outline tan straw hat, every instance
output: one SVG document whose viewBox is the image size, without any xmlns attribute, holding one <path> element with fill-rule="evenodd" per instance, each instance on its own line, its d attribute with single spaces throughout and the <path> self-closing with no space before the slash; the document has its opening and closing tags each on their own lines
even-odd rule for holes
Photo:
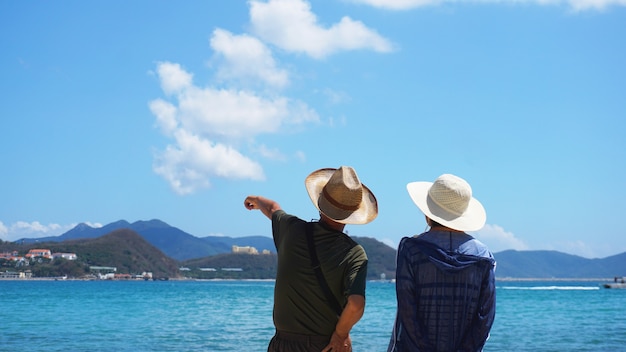
<svg viewBox="0 0 626 352">
<path fill-rule="evenodd" d="M 434 183 L 430 182 L 412 182 L 407 185 L 408 192 L 413 201 L 426 216 L 444 226 L 461 231 L 476 231 L 482 228 L 486 221 L 486 213 L 483 206 L 479 201 L 472 197 L 472 191 L 470 185 L 463 179 L 454 175 L 448 174 L 443 174 L 436 179 Z"/>
<path fill-rule="evenodd" d="M 360 182 L 355 170 L 351 167 L 347 166 L 342 166 L 338 169 L 326 168 L 315 171 L 308 176 L 305 180 L 305 185 L 308 193 L 313 203 L 320 212 L 339 223 L 348 224 L 365 224 L 370 222 L 376 218 L 378 211 L 376 198 L 368 188 Z"/>
</svg>

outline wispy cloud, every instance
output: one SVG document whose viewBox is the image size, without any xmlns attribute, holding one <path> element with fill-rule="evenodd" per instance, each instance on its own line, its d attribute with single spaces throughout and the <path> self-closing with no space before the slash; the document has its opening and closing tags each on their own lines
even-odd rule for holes
<svg viewBox="0 0 626 352">
<path fill-rule="evenodd" d="M 473 234 L 474 236 L 487 245 L 492 252 L 497 252 L 508 249 L 521 250 L 528 250 L 529 246 L 522 240 L 518 238 L 511 232 L 506 231 L 500 226 L 496 225 L 486 224 L 481 230 Z"/>
<path fill-rule="evenodd" d="M 626 0 L 348 0 L 349 2 L 364 4 L 379 8 L 391 10 L 407 10 L 421 7 L 445 4 L 465 3 L 469 4 L 473 3 L 478 4 L 534 4 L 543 6 L 550 5 L 567 6 L 575 11 L 598 10 L 604 10 L 612 6 L 626 6 Z"/>
<path fill-rule="evenodd" d="M 568 0 L 566 1 L 553 1 L 559 4 L 566 4 L 576 11 L 595 10 L 604 10 L 610 7 L 615 6 L 626 6 L 626 0 Z"/>
<path fill-rule="evenodd" d="M 157 63 L 156 72 L 164 97 L 149 101 L 149 109 L 156 118 L 156 125 L 171 142 L 163 150 L 155 151 L 153 171 L 168 181 L 174 191 L 182 195 L 211 187 L 213 178 L 263 180 L 265 176 L 260 162 L 253 157 L 282 161 L 289 159 L 286 155 L 295 155 L 296 160 L 306 160 L 303 151 L 286 153 L 268 145 L 257 145 L 255 140 L 259 135 L 301 131 L 304 125 L 320 122 L 319 114 L 304 102 L 289 97 L 282 91 L 290 85 L 290 74 L 275 58 L 267 42 L 287 52 L 303 52 L 315 58 L 322 58 L 342 50 L 369 49 L 384 53 L 392 50 L 391 43 L 361 22 L 345 17 L 327 29 L 319 25 L 308 2 L 299 0 L 272 0 L 266 2 L 250 1 L 250 20 L 254 34 L 235 34 L 220 28 L 214 30 L 209 43 L 214 53 L 209 65 L 214 71 L 213 84 L 201 85 L 194 82 L 194 75 L 177 63 L 165 61 Z"/>
<path fill-rule="evenodd" d="M 282 88 L 288 85 L 289 81 L 288 71 L 280 68 L 274 58 L 270 49 L 258 39 L 249 35 L 235 35 L 223 29 L 216 29 L 210 41 L 211 46 L 215 52 L 214 61 L 218 62 L 218 69 L 216 75 L 217 79 L 223 81 L 230 81 L 234 80 L 243 85 L 247 85 L 251 82 L 258 81 L 273 87 Z"/>
<path fill-rule="evenodd" d="M 8 229 L 0 220 L 0 236 L 6 236 L 8 233 Z"/>
<path fill-rule="evenodd" d="M 487 245 L 492 252 L 498 252 L 511 249 L 516 250 L 553 250 L 561 252 L 568 253 L 588 258 L 602 258 L 615 253 L 615 248 L 603 243 L 594 243 L 573 239 L 569 241 L 555 241 L 548 239 L 539 244 L 535 244 L 529 245 L 523 240 L 517 237 L 511 232 L 505 230 L 500 226 L 487 224 L 484 228 L 477 232 L 471 234 Z"/>
<path fill-rule="evenodd" d="M 261 155 L 265 158 L 272 160 L 282 161 L 286 161 L 287 160 L 287 156 L 282 153 L 281 151 L 276 148 L 270 148 L 265 145 L 261 144 L 262 145 L 258 145 L 255 149 L 257 153 Z"/>
<path fill-rule="evenodd" d="M 278 161 L 288 160 L 285 153 L 274 147 L 256 143 L 255 139 L 260 135 L 299 131 L 306 124 L 319 122 L 318 114 L 304 102 L 290 98 L 282 92 L 290 85 L 290 73 L 275 59 L 268 42 L 288 52 L 303 52 L 315 58 L 321 58 L 343 50 L 367 49 L 383 52 L 391 51 L 391 43 L 361 22 L 345 17 L 338 23 L 326 28 L 319 25 L 308 2 L 297 0 L 272 0 L 266 3 L 250 1 L 250 20 L 254 34 L 235 34 L 220 28 L 214 30 L 209 42 L 214 53 L 209 66 L 214 69 L 214 85 L 201 86 L 194 83 L 194 75 L 177 63 L 164 61 L 157 64 L 156 73 L 165 97 L 152 100 L 149 104 L 150 111 L 156 116 L 156 124 L 170 142 L 164 149 L 155 152 L 153 170 L 167 181 L 175 192 L 182 195 L 211 187 L 213 178 L 263 180 L 265 176 L 261 164 L 253 156 Z M 294 152 L 297 160 L 306 160 L 303 151 Z"/>
<path fill-rule="evenodd" d="M 173 133 L 175 141 L 174 145 L 168 145 L 166 149 L 155 156 L 154 171 L 168 181 L 175 192 L 182 195 L 189 194 L 197 190 L 210 187 L 210 178 L 215 177 L 234 179 L 241 179 L 264 180 L 264 175 L 261 165 L 243 155 L 239 151 L 228 145 L 214 142 L 183 129 L 179 129 Z"/>
<path fill-rule="evenodd" d="M 252 29 L 255 35 L 267 42 L 287 51 L 304 53 L 316 59 L 323 58 L 340 51 L 365 49 L 380 52 L 389 52 L 393 50 L 393 46 L 391 42 L 361 22 L 346 16 L 340 19 L 338 23 L 325 27 L 318 23 L 316 15 L 312 11 L 311 6 L 307 1 L 293 0 L 271 0 L 267 2 L 251 1 L 250 13 Z"/>
<path fill-rule="evenodd" d="M 150 110 L 156 117 L 156 123 L 164 135 L 172 138 L 172 143 L 155 155 L 154 171 L 168 181 L 175 192 L 182 195 L 191 193 L 211 186 L 211 178 L 263 180 L 265 176 L 260 163 L 245 155 L 240 149 L 241 141 L 252 140 L 260 134 L 273 134 L 287 129 L 291 126 L 319 121 L 317 113 L 302 102 L 283 96 L 231 88 L 201 87 L 194 84 L 192 75 L 176 63 L 162 62 L 157 65 L 157 72 L 163 91 L 170 99 L 155 99 L 149 103 Z M 279 153 L 275 150 L 270 157 L 274 158 Z M 269 157 L 266 152 L 262 156 Z M 231 70 L 231 75 L 237 73 Z"/>
<path fill-rule="evenodd" d="M 278 132 L 285 125 L 310 122 L 319 120 L 316 113 L 301 102 L 282 96 L 269 96 L 254 91 L 240 90 L 233 88 L 201 87 L 197 86 L 190 80 L 186 85 L 180 85 L 181 80 L 175 78 L 182 76 L 191 76 L 178 64 L 167 62 L 158 64 L 157 71 L 163 91 L 171 93 L 173 100 L 156 99 L 150 102 L 150 109 L 157 117 L 157 122 L 161 129 L 166 135 L 170 135 L 176 130 L 181 128 L 219 141 L 232 141 L 251 137 L 261 134 Z M 173 90 L 168 82 L 177 81 L 177 89 Z"/>
</svg>

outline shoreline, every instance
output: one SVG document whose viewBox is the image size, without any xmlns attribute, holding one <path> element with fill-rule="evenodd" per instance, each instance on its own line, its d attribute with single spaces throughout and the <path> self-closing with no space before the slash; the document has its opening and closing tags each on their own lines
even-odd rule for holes
<svg viewBox="0 0 626 352">
<path fill-rule="evenodd" d="M 211 281 L 215 282 L 220 281 L 247 281 L 256 282 L 275 281 L 275 279 L 225 279 L 221 278 L 211 279 L 178 278 L 169 278 L 166 280 L 158 280 L 149 279 L 151 280 L 137 279 L 104 279 L 82 278 L 70 278 L 48 277 L 33 277 L 29 278 L 0 278 L 0 281 L 100 281 L 104 282 L 111 281 L 130 282 L 155 281 L 163 282 L 172 281 L 196 281 L 200 282 L 205 281 Z"/>
<path fill-rule="evenodd" d="M 496 282 L 500 281 L 509 282 L 521 282 L 525 281 L 532 282 L 543 282 L 554 281 L 563 282 L 567 281 L 588 282 L 595 282 L 599 281 L 602 282 L 609 281 L 613 282 L 614 278 L 521 278 L 505 277 L 499 278 L 501 277 L 496 277 Z"/>
<path fill-rule="evenodd" d="M 133 279 L 104 279 L 106 280 L 87 278 L 70 278 L 48 277 L 32 277 L 30 278 L 0 278 L 0 281 L 131 281 L 135 282 L 140 281 L 186 281 L 207 282 L 230 281 L 271 282 L 275 281 L 275 279 L 225 279 L 221 278 L 209 279 L 179 278 L 168 278 L 168 280 L 155 280 Z M 532 278 L 496 277 L 496 282 L 573 282 L 613 282 L 615 278 Z M 381 280 L 368 280 L 368 282 L 378 282 Z"/>
</svg>

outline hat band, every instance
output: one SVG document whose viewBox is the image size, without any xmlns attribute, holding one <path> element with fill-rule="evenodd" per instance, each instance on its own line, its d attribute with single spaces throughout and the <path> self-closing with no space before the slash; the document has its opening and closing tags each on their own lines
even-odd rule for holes
<svg viewBox="0 0 626 352">
<path fill-rule="evenodd" d="M 324 197 L 329 203 L 338 208 L 343 210 L 352 211 L 359 209 L 360 204 L 355 205 L 353 206 L 342 204 L 336 201 L 327 191 L 326 187 L 322 188 L 322 193 Z"/>
</svg>

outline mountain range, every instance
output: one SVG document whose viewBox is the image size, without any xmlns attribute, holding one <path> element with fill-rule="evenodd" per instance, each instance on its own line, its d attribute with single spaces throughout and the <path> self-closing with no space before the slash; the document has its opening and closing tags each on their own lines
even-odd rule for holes
<svg viewBox="0 0 626 352">
<path fill-rule="evenodd" d="M 275 253 L 273 239 L 265 236 L 227 237 L 215 236 L 197 237 L 187 233 L 160 220 L 153 220 L 130 223 L 124 220 L 117 221 L 96 229 L 86 224 L 80 224 L 60 236 L 41 238 L 24 238 L 15 242 L 26 244 L 49 242 L 61 242 L 82 239 L 94 239 L 121 229 L 128 229 L 138 234 L 168 257 L 173 259 L 184 265 L 191 263 L 208 263 L 226 260 L 224 256 L 208 259 L 207 258 L 231 253 L 233 245 L 254 247 L 260 251 L 265 250 Z M 626 252 L 624 253 L 600 259 L 589 259 L 556 251 L 525 251 L 508 250 L 494 253 L 497 262 L 496 277 L 501 278 L 538 278 L 542 279 L 559 278 L 609 278 L 626 275 Z M 395 278 L 395 262 L 396 250 L 375 239 L 366 237 L 352 237 L 366 249 L 370 264 L 370 278 L 383 274 L 388 279 Z"/>
<path fill-rule="evenodd" d="M 223 253 L 231 253 L 233 245 L 254 247 L 261 251 L 265 249 L 275 252 L 273 239 L 265 236 L 228 237 L 216 236 L 196 237 L 157 219 L 146 221 L 138 221 L 131 223 L 125 220 L 120 220 L 101 227 L 95 228 L 83 223 L 79 224 L 70 230 L 60 235 L 40 238 L 24 238 L 15 242 L 22 243 L 61 242 L 69 240 L 96 238 L 119 229 L 129 229 L 141 235 L 150 243 L 161 250 L 164 254 L 179 261 L 216 255 Z"/>
</svg>

